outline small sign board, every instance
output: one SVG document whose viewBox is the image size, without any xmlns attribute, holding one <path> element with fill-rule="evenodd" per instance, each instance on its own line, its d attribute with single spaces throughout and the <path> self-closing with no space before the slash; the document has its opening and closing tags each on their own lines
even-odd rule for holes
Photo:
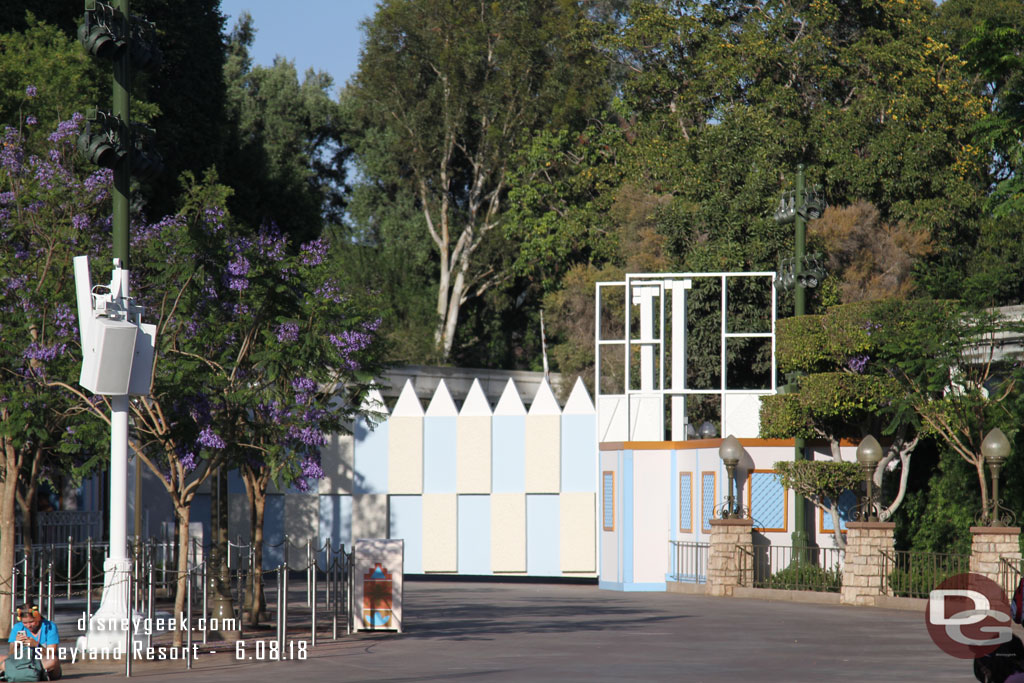
<svg viewBox="0 0 1024 683">
<path fill-rule="evenodd" d="M 355 631 L 382 630 L 402 632 L 402 612 L 404 541 L 400 539 L 356 539 L 354 546 L 354 559 L 353 618 Z"/>
</svg>

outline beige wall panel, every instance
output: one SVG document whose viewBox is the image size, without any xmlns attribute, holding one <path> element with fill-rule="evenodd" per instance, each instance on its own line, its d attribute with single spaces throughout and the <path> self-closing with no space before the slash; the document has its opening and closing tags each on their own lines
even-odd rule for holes
<svg viewBox="0 0 1024 683">
<path fill-rule="evenodd" d="M 388 496 L 384 494 L 362 494 L 352 496 L 352 540 L 361 539 L 387 538 L 388 532 Z"/>
<path fill-rule="evenodd" d="M 318 483 L 318 494 L 351 494 L 354 463 L 353 436 L 349 434 L 332 434 L 327 437 L 327 444 L 321 448 L 321 466 L 324 472 L 324 476 Z"/>
<path fill-rule="evenodd" d="M 422 496 L 423 516 L 423 572 L 456 572 L 458 568 L 457 563 L 457 494 L 427 494 Z"/>
<path fill-rule="evenodd" d="M 311 540 L 315 547 L 318 542 L 319 520 L 319 497 L 315 495 L 303 494 L 285 494 L 284 531 L 289 543 L 288 564 L 294 566 L 305 566 L 307 561 L 306 544 Z"/>
<path fill-rule="evenodd" d="M 389 421 L 388 494 L 421 494 L 423 490 L 423 417 L 392 416 Z"/>
<path fill-rule="evenodd" d="M 560 535 L 560 555 L 561 571 L 569 573 L 596 573 L 596 540 L 595 495 L 588 492 L 561 493 L 559 497 L 561 526 Z"/>
<path fill-rule="evenodd" d="M 491 487 L 491 416 L 464 416 L 458 418 L 456 424 L 456 446 L 457 454 L 456 489 L 458 493 L 469 494 L 483 494 L 490 493 Z"/>
<path fill-rule="evenodd" d="M 491 564 L 493 573 L 523 572 L 527 571 L 526 544 L 526 494 L 514 493 L 491 494 Z"/>
<path fill-rule="evenodd" d="M 525 459 L 525 484 L 527 493 L 558 493 L 560 489 L 560 438 L 561 420 L 560 415 L 526 415 Z"/>
</svg>

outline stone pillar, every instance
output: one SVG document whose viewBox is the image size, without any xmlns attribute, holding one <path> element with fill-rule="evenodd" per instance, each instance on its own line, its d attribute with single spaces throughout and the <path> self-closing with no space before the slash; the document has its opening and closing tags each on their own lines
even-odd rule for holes
<svg viewBox="0 0 1024 683">
<path fill-rule="evenodd" d="M 709 550 L 706 594 L 718 596 L 732 596 L 734 587 L 738 585 L 751 586 L 753 574 L 753 558 L 744 554 L 744 560 L 741 564 L 740 554 L 744 551 L 752 552 L 752 519 L 713 519 L 709 521 L 711 529 Z"/>
<path fill-rule="evenodd" d="M 841 604 L 874 606 L 883 589 L 883 551 L 892 555 L 894 549 L 894 522 L 848 522 L 840 599 Z"/>
<path fill-rule="evenodd" d="M 998 583 L 1011 596 L 1017 585 L 1006 585 L 1015 582 L 1015 578 L 1001 571 L 1002 559 L 1010 560 L 1016 568 L 1022 556 L 1019 545 L 1020 527 L 971 527 L 972 543 L 970 562 L 970 572 L 985 576 Z"/>
</svg>

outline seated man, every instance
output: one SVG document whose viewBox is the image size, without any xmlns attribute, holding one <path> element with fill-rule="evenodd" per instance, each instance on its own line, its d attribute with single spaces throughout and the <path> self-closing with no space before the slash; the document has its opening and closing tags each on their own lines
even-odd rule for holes
<svg viewBox="0 0 1024 683">
<path fill-rule="evenodd" d="M 36 648 L 41 648 L 41 663 L 51 681 L 60 679 L 62 672 L 57 650 L 59 637 L 56 624 L 43 618 L 37 605 L 29 603 L 17 608 L 17 616 L 20 622 L 14 624 L 9 637 L 10 649 L 9 654 L 0 656 L 0 671 L 2 671 L 4 662 L 9 656 L 14 657 L 19 649 L 20 658 L 38 657 Z M 22 648 L 17 648 L 19 642 Z"/>
</svg>

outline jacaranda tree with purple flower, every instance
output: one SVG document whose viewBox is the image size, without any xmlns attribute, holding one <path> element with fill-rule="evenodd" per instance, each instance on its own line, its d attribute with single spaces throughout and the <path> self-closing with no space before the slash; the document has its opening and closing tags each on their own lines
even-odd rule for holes
<svg viewBox="0 0 1024 683">
<path fill-rule="evenodd" d="M 364 298 L 342 294 L 332 275 L 326 239 L 295 246 L 273 226 L 265 225 L 254 231 L 235 224 L 223 209 L 228 191 L 210 178 L 202 183 L 190 182 L 179 218 L 151 226 L 148 234 L 137 235 L 133 248 L 133 273 L 140 278 L 137 292 L 159 319 L 157 373 L 152 396 L 139 401 L 150 414 L 136 414 L 137 429 L 162 438 L 166 463 L 175 463 L 169 478 L 210 471 L 224 463 L 240 469 L 250 503 L 250 531 L 256 558 L 262 557 L 263 514 L 269 484 L 305 490 L 323 475 L 320 456 L 330 434 L 343 431 L 358 410 L 373 375 L 381 368 L 382 349 L 376 333 L 380 321 Z M 250 619 L 258 621 L 262 602 L 260 562 L 256 562 Z M 187 533 L 187 509 L 178 511 L 181 533 Z"/>
<path fill-rule="evenodd" d="M 60 486 L 63 478 L 76 480 L 103 458 L 106 439 L 95 420 L 87 418 L 88 406 L 49 385 L 54 381 L 79 375 L 80 359 L 71 256 L 80 253 L 94 254 L 109 241 L 108 172 L 80 168 L 74 146 L 82 119 L 79 115 L 61 123 L 54 132 L 42 131 L 32 121 L 32 102 L 43 90 L 31 85 L 25 88 L 25 102 L 18 125 L 0 127 L 0 239 L 4 246 L 0 251 L 0 473 L 0 581 L 9 581 L 14 558 L 15 506 L 21 507 L 23 542 L 32 545 L 37 492 L 41 480 L 48 479 Z M 0 615 L 10 610 L 10 590 L 0 587 Z M 8 631 L 9 623 L 0 619 L 0 636 Z"/>
</svg>

